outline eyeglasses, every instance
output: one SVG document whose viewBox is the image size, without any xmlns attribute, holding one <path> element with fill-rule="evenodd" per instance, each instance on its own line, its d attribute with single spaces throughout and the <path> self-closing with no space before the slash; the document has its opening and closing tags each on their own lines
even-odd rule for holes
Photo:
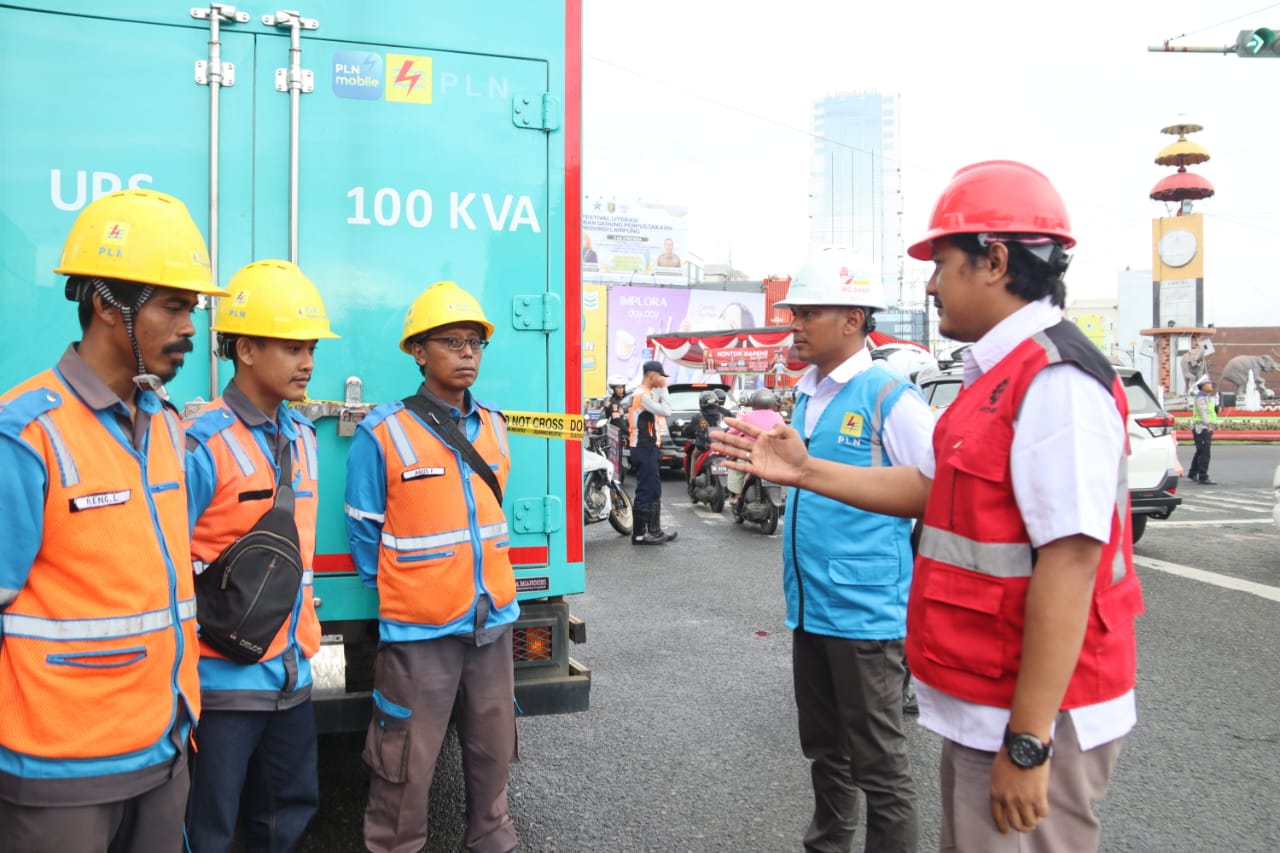
<svg viewBox="0 0 1280 853">
<path fill-rule="evenodd" d="M 427 338 L 427 340 L 444 343 L 451 351 L 462 351 L 465 346 L 469 346 L 475 352 L 482 352 L 488 345 L 489 341 L 478 337 L 468 338 L 450 337 L 437 337 Z"/>
</svg>

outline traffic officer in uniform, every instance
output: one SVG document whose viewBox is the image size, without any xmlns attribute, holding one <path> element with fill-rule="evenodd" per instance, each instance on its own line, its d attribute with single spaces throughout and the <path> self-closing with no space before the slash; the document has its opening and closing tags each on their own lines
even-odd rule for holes
<svg viewBox="0 0 1280 853">
<path fill-rule="evenodd" d="M 793 632 L 793 677 L 802 752 L 810 760 L 815 809 L 803 840 L 806 851 L 849 851 L 856 830 L 859 790 L 867 800 L 866 851 L 915 851 L 918 839 L 916 796 L 903 721 L 904 654 L 907 598 L 912 575 L 910 520 L 863 511 L 802 487 L 789 491 L 783 547 L 783 580 L 787 609 L 786 624 Z M 812 254 L 792 279 L 787 295 L 778 305 L 793 312 L 790 327 L 799 359 L 813 366 L 799 379 L 793 421 L 814 457 L 866 468 L 919 464 L 928 452 L 934 417 L 916 388 L 873 360 L 866 339 L 874 328 L 874 312 L 887 308 L 879 270 L 856 251 L 831 245 Z"/>
<path fill-rule="evenodd" d="M 508 812 L 507 785 L 509 766 L 516 753 L 512 627 L 519 614 L 506 520 L 499 493 L 506 484 L 511 463 L 504 419 L 499 409 L 475 399 L 469 389 L 478 377 L 483 353 L 495 330 L 476 299 L 452 281 L 432 284 L 414 301 L 406 316 L 400 347 L 415 359 L 425 379 L 412 400 L 379 405 L 359 424 L 348 458 L 346 508 L 351 554 L 363 582 L 380 594 L 380 641 L 374 676 L 374 710 L 363 757 L 372 772 L 364 826 L 365 845 L 375 853 L 407 853 L 424 849 L 427 841 L 428 795 L 438 754 L 451 714 L 456 716 L 463 755 L 467 808 L 466 850 L 500 853 L 514 849 L 518 839 Z"/>
<path fill-rule="evenodd" d="M 66 349 L 56 366 L 0 395 L 0 542 L 0 841 L 1 853 L 64 853 L 69 850 L 138 853 L 180 849 L 188 786 L 187 745 L 199 712 L 196 615 L 190 560 L 181 423 L 163 390 L 191 351 L 199 294 L 222 294 L 212 281 L 206 243 L 181 201 L 158 191 L 127 190 L 102 197 L 81 210 L 66 240 L 56 273 L 68 276 L 66 296 L 78 304 L 83 338 Z"/>
<path fill-rule="evenodd" d="M 1197 393 L 1193 401 L 1192 427 L 1195 450 L 1187 476 L 1191 481 L 1204 485 L 1217 485 L 1216 481 L 1210 479 L 1208 473 L 1214 429 L 1218 421 L 1212 382 L 1208 375 L 1203 375 L 1196 381 Z"/>
<path fill-rule="evenodd" d="M 1091 806 L 1103 797 L 1123 739 L 1135 724 L 1136 620 L 1144 605 L 1133 563 L 1125 458 L 1127 406 L 1125 390 L 1105 357 L 1063 314 L 1068 251 L 1074 243 L 1064 202 L 1044 174 L 1018 162 L 989 160 L 958 171 L 936 204 L 928 233 L 908 250 L 912 257 L 935 264 L 927 291 L 935 300 L 942 335 L 974 344 L 964 352 L 965 386 L 935 427 L 932 457 L 919 466 L 863 471 L 809 456 L 793 430 L 759 433 L 755 443 L 727 435 L 725 451 L 770 480 L 793 483 L 865 509 L 905 516 L 925 512 L 908 611 L 907 653 L 917 684 L 921 724 L 941 736 L 942 849 L 997 851 L 1096 851 L 1101 828 Z"/>
<path fill-rule="evenodd" d="M 660 361 L 652 360 L 644 363 L 642 383 L 633 393 L 628 413 L 628 425 L 631 465 L 636 469 L 636 489 L 634 499 L 632 544 L 664 544 L 677 538 L 678 533 L 662 531 L 661 522 L 661 482 L 659 468 L 659 439 L 657 427 L 657 417 L 670 418 L 672 413 L 666 387 L 667 376 Z"/>
<path fill-rule="evenodd" d="M 187 815 L 187 834 L 192 853 L 225 853 L 235 841 L 238 812 L 243 804 L 243 841 L 246 851 L 292 851 L 318 807 L 317 751 L 310 660 L 320 647 L 320 627 L 313 604 L 312 577 L 318 496 L 317 448 L 314 425 L 289 404 L 305 399 L 318 339 L 334 338 L 318 289 L 293 263 L 267 259 L 244 266 L 228 283 L 229 298 L 219 302 L 214 326 L 219 355 L 234 362 L 235 373 L 221 396 L 187 421 L 188 504 L 193 527 L 192 554 L 194 571 L 200 575 L 235 541 L 250 531 L 272 504 L 281 475 L 280 460 L 286 458 L 304 574 L 293 609 L 258 663 L 233 661 L 202 640 L 199 664 L 203 707 Z"/>
</svg>

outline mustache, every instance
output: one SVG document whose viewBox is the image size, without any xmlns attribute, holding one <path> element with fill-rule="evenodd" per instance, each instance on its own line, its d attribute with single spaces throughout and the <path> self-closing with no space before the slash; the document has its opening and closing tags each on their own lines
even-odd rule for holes
<svg viewBox="0 0 1280 853">
<path fill-rule="evenodd" d="M 165 346 L 162 351 L 165 354 L 185 354 L 193 351 L 194 345 L 190 338 L 185 338 L 178 342 Z"/>
</svg>

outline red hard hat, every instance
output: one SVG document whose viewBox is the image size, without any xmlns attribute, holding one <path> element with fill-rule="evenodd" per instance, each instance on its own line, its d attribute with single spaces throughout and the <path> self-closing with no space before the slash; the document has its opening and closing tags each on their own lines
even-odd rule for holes
<svg viewBox="0 0 1280 853">
<path fill-rule="evenodd" d="M 915 259 L 927 261 L 932 258 L 932 240 L 956 234 L 997 233 L 1046 235 L 1060 240 L 1067 249 L 1075 245 L 1065 204 L 1046 176 L 1025 164 L 1006 160 L 995 160 L 973 164 L 958 170 L 937 201 L 931 217 L 929 231 L 923 238 L 909 247 L 908 254 Z"/>
</svg>

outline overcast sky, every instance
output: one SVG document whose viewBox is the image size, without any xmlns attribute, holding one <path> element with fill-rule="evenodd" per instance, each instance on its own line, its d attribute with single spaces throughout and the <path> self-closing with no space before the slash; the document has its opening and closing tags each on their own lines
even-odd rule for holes
<svg viewBox="0 0 1280 853">
<path fill-rule="evenodd" d="M 1210 4 L 1188 0 L 1082 0 L 1073 4 L 999 1 L 878 3 L 799 0 L 764 6 L 724 0 L 654 0 L 641 4 L 584 0 L 584 191 L 688 204 L 690 249 L 708 263 L 731 261 L 754 278 L 798 267 L 807 247 L 811 117 L 814 100 L 836 92 L 873 90 L 900 95 L 904 243 L 923 234 L 933 202 L 956 168 L 979 160 L 1005 158 L 1025 161 L 1048 175 L 1065 197 L 1079 244 L 1068 279 L 1069 298 L 1113 297 L 1117 270 L 1151 268 L 1150 221 L 1166 209 L 1146 195 L 1170 169 L 1153 164 L 1159 150 L 1174 139 L 1159 132 L 1166 125 L 1194 121 L 1206 129 L 1193 137 L 1213 158 L 1197 168 L 1218 189 L 1216 197 L 1195 204 L 1205 216 L 1206 320 L 1221 325 L 1280 325 L 1280 108 L 1280 60 L 1146 52 L 1149 44 L 1216 45 L 1234 43 L 1238 31 L 1266 25 L 1280 31 L 1280 2 L 1233 0 Z M 929 266 L 907 259 L 908 278 L 925 275 Z"/>
</svg>

